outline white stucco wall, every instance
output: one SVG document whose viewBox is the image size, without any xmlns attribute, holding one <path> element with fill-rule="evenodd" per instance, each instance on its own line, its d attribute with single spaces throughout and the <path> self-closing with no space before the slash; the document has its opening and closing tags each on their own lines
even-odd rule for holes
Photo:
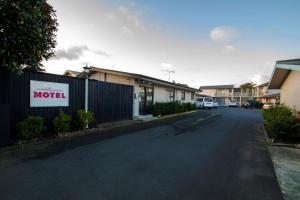
<svg viewBox="0 0 300 200">
<path fill-rule="evenodd" d="M 136 119 L 139 115 L 139 86 L 137 85 L 132 86 L 134 87 L 133 102 L 133 119 Z"/>
<path fill-rule="evenodd" d="M 182 90 L 177 90 L 179 89 L 175 90 L 176 98 L 175 100 L 177 101 L 181 101 Z"/>
<path fill-rule="evenodd" d="M 117 75 L 106 73 L 106 82 L 116 83 L 120 84 L 133 85 L 134 89 L 133 95 L 134 99 L 133 100 L 133 119 L 137 118 L 139 115 L 139 86 L 136 82 L 135 84 L 135 79 L 124 76 Z M 174 88 L 170 88 L 162 86 L 159 86 L 155 85 L 154 87 L 154 91 L 153 102 L 169 102 L 169 95 L 168 90 L 174 91 Z M 88 78 L 101 81 L 105 81 L 105 73 L 101 72 L 95 72 Z M 189 91 L 185 91 L 185 100 L 182 102 L 189 102 L 194 103 L 194 102 L 191 98 L 191 92 Z M 183 91 L 179 89 L 175 90 L 175 100 L 181 100 L 181 91 Z"/>
<path fill-rule="evenodd" d="M 214 97 L 216 93 L 216 89 L 202 89 L 202 92 L 199 94 L 204 95 L 205 95 Z"/>
<path fill-rule="evenodd" d="M 158 86 L 154 86 L 154 103 L 157 102 L 168 102 L 169 100 L 167 90 L 167 88 Z M 170 88 L 169 90 L 171 90 Z"/>
<path fill-rule="evenodd" d="M 135 79 L 127 76 L 123 76 L 112 74 L 106 73 L 106 81 L 105 78 L 105 73 L 101 72 L 96 72 L 89 76 L 91 77 L 88 78 L 92 79 L 114 83 L 130 85 L 134 85 L 135 83 Z"/>
<path fill-rule="evenodd" d="M 291 107 L 295 107 L 295 109 L 299 111 L 300 109 L 300 72 L 298 71 L 291 71 L 287 78 L 281 87 L 280 94 L 280 99 L 281 103 L 285 103 L 287 105 Z"/>
<path fill-rule="evenodd" d="M 195 101 L 191 100 L 191 92 L 189 91 L 187 91 L 185 97 L 185 102 L 195 103 L 193 102 Z"/>
<path fill-rule="evenodd" d="M 175 89 L 166 87 L 158 86 L 154 86 L 154 103 L 157 102 L 169 102 L 169 98 L 168 95 L 169 95 L 168 90 L 173 90 Z M 185 100 L 181 102 L 189 102 L 194 103 L 194 100 L 191 100 L 191 92 L 189 91 L 185 91 Z M 183 90 L 177 89 L 175 91 L 175 100 L 181 101 L 181 94 Z"/>
</svg>

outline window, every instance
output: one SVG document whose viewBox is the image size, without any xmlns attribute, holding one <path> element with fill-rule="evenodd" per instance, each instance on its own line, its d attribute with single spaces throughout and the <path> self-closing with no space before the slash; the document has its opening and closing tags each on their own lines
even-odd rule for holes
<svg viewBox="0 0 300 200">
<path fill-rule="evenodd" d="M 203 102 L 203 98 L 197 98 L 197 102 Z"/>
<path fill-rule="evenodd" d="M 195 92 L 191 92 L 191 100 L 194 100 L 195 96 Z"/>
<path fill-rule="evenodd" d="M 182 91 L 181 94 L 181 100 L 183 100 L 184 102 L 185 98 L 185 91 Z"/>
<path fill-rule="evenodd" d="M 203 99 L 205 100 L 203 101 L 208 102 L 213 102 L 213 99 L 208 97 L 207 97 Z"/>
<path fill-rule="evenodd" d="M 175 91 L 171 90 L 167 90 L 167 98 L 169 102 L 171 102 L 175 101 Z"/>
</svg>

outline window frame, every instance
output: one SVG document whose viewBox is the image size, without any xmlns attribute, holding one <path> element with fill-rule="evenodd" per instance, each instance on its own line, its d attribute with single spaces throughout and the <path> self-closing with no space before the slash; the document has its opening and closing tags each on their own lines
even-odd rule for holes
<svg viewBox="0 0 300 200">
<path fill-rule="evenodd" d="M 186 97 L 186 92 L 185 91 L 181 91 L 181 100 L 184 101 L 185 101 Z"/>
</svg>

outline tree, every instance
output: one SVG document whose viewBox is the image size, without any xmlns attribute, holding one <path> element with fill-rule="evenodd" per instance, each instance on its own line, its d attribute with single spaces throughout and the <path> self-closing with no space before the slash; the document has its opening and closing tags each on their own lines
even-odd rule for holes
<svg viewBox="0 0 300 200">
<path fill-rule="evenodd" d="M 250 82 L 242 84 L 239 86 L 243 89 L 251 89 L 257 84 L 251 83 L 253 82 Z"/>
<path fill-rule="evenodd" d="M 54 49 L 56 45 L 56 33 L 58 24 L 55 12 L 52 6 L 48 4 L 46 0 L 0 0 L 0 18 L 1 22 L 0 27 L 0 44 L 1 48 L 0 53 L 0 57 L 1 65 L 6 66 L 11 70 L 17 73 L 21 73 L 23 69 L 28 69 L 34 71 L 43 71 L 42 61 L 48 59 L 54 55 Z"/>
</svg>

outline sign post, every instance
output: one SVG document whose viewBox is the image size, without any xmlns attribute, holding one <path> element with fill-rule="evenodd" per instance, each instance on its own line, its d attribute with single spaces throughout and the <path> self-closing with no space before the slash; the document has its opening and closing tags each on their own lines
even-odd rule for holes
<svg viewBox="0 0 300 200">
<path fill-rule="evenodd" d="M 85 112 L 88 112 L 88 84 L 89 80 L 88 77 L 90 69 L 87 65 L 84 67 L 83 67 L 85 75 Z M 86 127 L 87 129 L 88 127 L 88 123 Z"/>
</svg>

